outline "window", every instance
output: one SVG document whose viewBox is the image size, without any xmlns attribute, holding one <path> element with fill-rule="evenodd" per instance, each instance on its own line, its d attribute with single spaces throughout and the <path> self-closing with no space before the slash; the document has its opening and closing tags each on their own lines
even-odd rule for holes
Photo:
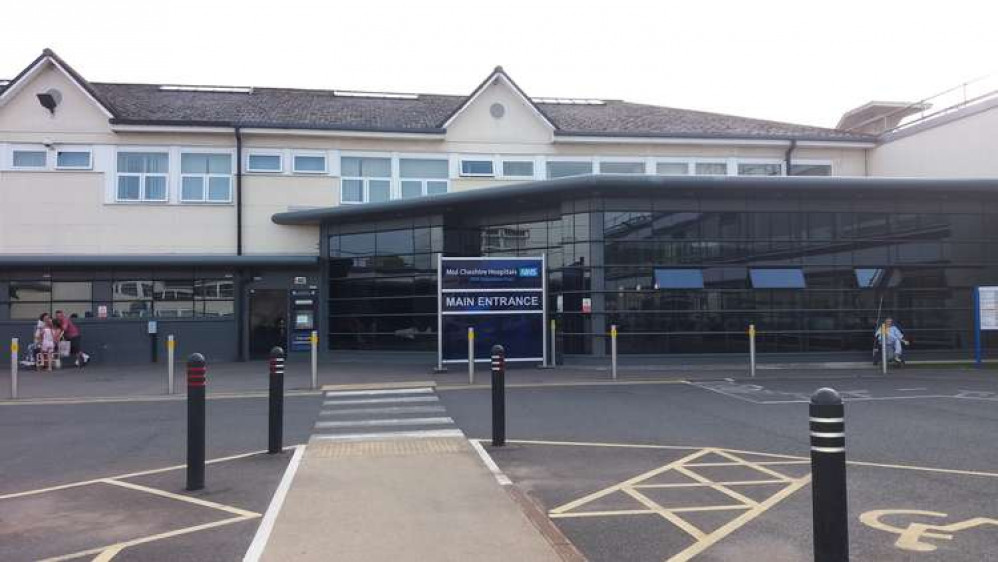
<svg viewBox="0 0 998 562">
<path fill-rule="evenodd" d="M 470 160 L 461 160 L 461 167 L 460 172 L 461 176 L 474 177 L 494 177 L 494 166 L 492 160 Z"/>
<path fill-rule="evenodd" d="M 181 156 L 181 202 L 231 202 L 231 189 L 232 159 L 230 154 L 184 153 Z"/>
<path fill-rule="evenodd" d="M 293 171 L 296 173 L 310 173 L 317 174 L 326 173 L 326 157 L 323 155 L 316 155 L 296 154 L 293 159 Z"/>
<path fill-rule="evenodd" d="M 698 269 L 655 269 L 654 274 L 655 286 L 659 289 L 700 289 L 704 288 L 704 281 L 702 271 Z"/>
<path fill-rule="evenodd" d="M 401 158 L 399 162 L 401 198 L 411 198 L 444 193 L 448 191 L 448 160 L 416 159 Z M 491 170 L 491 161 L 487 161 Z M 462 164 L 471 161 L 463 161 Z"/>
<path fill-rule="evenodd" d="M 856 269 L 855 272 L 857 283 L 860 288 L 874 288 L 880 285 L 884 278 L 884 270 L 879 268 L 870 268 L 866 269 Z"/>
<path fill-rule="evenodd" d="M 689 165 L 685 162 L 659 162 L 656 166 L 656 175 L 663 175 L 674 176 L 679 175 L 689 175 Z"/>
<path fill-rule="evenodd" d="M 697 162 L 695 165 L 695 175 L 727 175 L 727 162 Z"/>
<path fill-rule="evenodd" d="M 341 160 L 342 183 L 341 188 L 341 203 L 357 203 L 386 201 L 390 199 L 391 175 L 391 158 L 351 157 L 343 156 Z"/>
<path fill-rule="evenodd" d="M 534 162 L 527 160 L 504 160 L 502 163 L 502 176 L 507 177 L 513 177 L 534 178 Z"/>
<path fill-rule="evenodd" d="M 818 164 L 796 163 L 792 163 L 790 169 L 790 175 L 795 176 L 832 176 L 832 168 L 831 164 Z"/>
<path fill-rule="evenodd" d="M 167 153 L 147 152 L 119 152 L 117 158 L 117 200 L 122 201 L 167 201 L 167 175 L 169 158 Z"/>
<path fill-rule="evenodd" d="M 13 160 L 12 164 L 14 168 L 37 169 L 46 167 L 47 152 L 43 150 L 13 150 Z"/>
<path fill-rule="evenodd" d="M 739 163 L 737 167 L 738 176 L 779 176 L 783 175 L 782 164 L 776 163 Z"/>
<path fill-rule="evenodd" d="M 278 154 L 256 154 L 250 153 L 247 162 L 247 171 L 252 172 L 267 172 L 280 173 L 282 170 L 282 157 Z"/>
<path fill-rule="evenodd" d="M 593 166 L 592 162 L 586 161 L 549 161 L 547 164 L 547 177 L 550 179 L 573 176 L 593 174 Z"/>
<path fill-rule="evenodd" d="M 600 162 L 599 167 L 600 174 L 645 174 L 645 166 L 644 162 Z"/>
<path fill-rule="evenodd" d="M 56 169 L 91 169 L 91 154 L 89 151 L 69 150 L 58 150 L 56 160 Z"/>
<path fill-rule="evenodd" d="M 753 288 L 760 289 L 782 289 L 786 288 L 795 289 L 801 289 L 805 288 L 805 281 L 802 269 L 750 269 L 750 277 Z"/>
</svg>

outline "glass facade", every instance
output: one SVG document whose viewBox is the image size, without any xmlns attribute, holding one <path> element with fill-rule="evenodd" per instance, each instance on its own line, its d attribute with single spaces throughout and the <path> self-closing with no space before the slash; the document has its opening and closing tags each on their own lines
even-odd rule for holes
<svg viewBox="0 0 998 562">
<path fill-rule="evenodd" d="M 756 196 L 716 189 L 707 193 L 663 191 L 644 195 L 594 196 L 563 201 L 541 199 L 456 209 L 432 217 L 328 226 L 330 343 L 333 348 L 434 350 L 436 345 L 436 254 L 463 256 L 547 256 L 551 315 L 558 320 L 566 354 L 606 354 L 610 325 L 618 325 L 620 353 L 746 353 L 748 324 L 757 325 L 759 352 L 869 351 L 877 319 L 892 315 L 920 352 L 966 350 L 973 345 L 973 286 L 998 284 L 998 254 L 989 249 L 998 241 L 998 200 L 985 195 L 918 192 L 890 196 L 810 191 L 805 195 L 790 191 Z M 592 312 L 583 312 L 583 299 L 591 303 Z M 985 345 L 998 344 L 986 333 Z"/>
</svg>

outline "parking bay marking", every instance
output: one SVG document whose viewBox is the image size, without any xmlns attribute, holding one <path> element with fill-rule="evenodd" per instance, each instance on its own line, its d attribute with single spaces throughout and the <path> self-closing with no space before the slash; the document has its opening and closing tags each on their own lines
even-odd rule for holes
<svg viewBox="0 0 998 562">
<path fill-rule="evenodd" d="M 937 545 L 920 540 L 926 538 L 945 540 L 952 540 L 954 532 L 968 529 L 984 525 L 991 525 L 998 526 L 998 519 L 977 517 L 945 525 L 936 525 L 912 522 L 904 528 L 894 526 L 881 521 L 883 517 L 902 514 L 936 518 L 945 518 L 949 516 L 945 513 L 917 510 L 899 510 L 885 509 L 865 512 L 860 517 L 860 521 L 872 528 L 900 535 L 894 544 L 899 549 L 918 552 L 928 552 L 937 550 Z"/>
</svg>

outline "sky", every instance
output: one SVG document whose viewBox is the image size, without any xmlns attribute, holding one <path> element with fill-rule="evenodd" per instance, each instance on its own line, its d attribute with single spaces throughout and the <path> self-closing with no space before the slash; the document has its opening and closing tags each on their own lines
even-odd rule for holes
<svg viewBox="0 0 998 562">
<path fill-rule="evenodd" d="M 499 64 L 531 96 L 614 99 L 832 127 L 844 111 L 872 100 L 916 101 L 971 79 L 998 73 L 998 33 L 994 32 L 998 3 L 980 1 L 808 0 L 677 1 L 447 0 L 268 1 L 172 0 L 168 2 L 100 0 L 7 0 L 0 10 L 0 78 L 11 78 L 49 46 L 90 81 L 297 87 L 467 95 Z"/>
</svg>

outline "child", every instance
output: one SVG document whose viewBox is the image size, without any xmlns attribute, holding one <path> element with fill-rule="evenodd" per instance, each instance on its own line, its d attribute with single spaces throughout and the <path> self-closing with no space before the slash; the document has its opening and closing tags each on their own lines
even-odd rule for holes
<svg viewBox="0 0 998 562">
<path fill-rule="evenodd" d="M 53 367 L 54 357 L 54 353 L 56 349 L 56 332 L 51 318 L 48 314 L 44 314 L 43 326 L 39 329 L 39 336 L 41 352 L 37 364 L 38 369 L 45 368 L 51 371 Z"/>
</svg>

